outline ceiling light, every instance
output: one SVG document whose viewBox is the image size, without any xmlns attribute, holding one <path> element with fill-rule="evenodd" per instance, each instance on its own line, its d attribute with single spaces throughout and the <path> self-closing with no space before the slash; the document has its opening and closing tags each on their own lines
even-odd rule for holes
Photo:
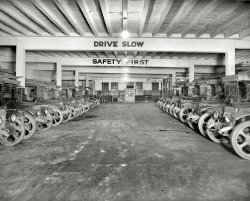
<svg viewBox="0 0 250 201">
<path fill-rule="evenodd" d="M 122 31 L 121 35 L 123 38 L 128 38 L 130 34 L 129 33 L 127 30 L 123 30 L 123 33 Z"/>
</svg>

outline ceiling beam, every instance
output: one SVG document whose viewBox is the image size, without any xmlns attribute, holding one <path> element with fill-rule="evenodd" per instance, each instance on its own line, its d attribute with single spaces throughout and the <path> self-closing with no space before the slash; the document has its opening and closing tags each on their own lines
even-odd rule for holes
<svg viewBox="0 0 250 201">
<path fill-rule="evenodd" d="M 19 10 L 15 9 L 15 10 L 8 5 L 12 5 L 11 4 L 7 5 L 5 4 L 1 4 L 0 6 L 0 10 L 1 10 L 10 17 L 14 20 L 16 21 L 22 25 L 27 28 L 34 33 L 41 36 L 42 35 L 41 31 L 37 29 L 38 27 L 39 26 L 35 26 L 32 22 L 32 21 L 26 18 L 21 15 L 20 16 L 20 12 L 21 11 L 17 12 Z"/>
<path fill-rule="evenodd" d="M 18 9 L 24 14 L 37 24 L 46 31 L 50 34 L 54 36 L 56 36 L 57 35 L 54 29 L 51 28 L 49 24 L 45 22 L 36 15 L 34 11 L 29 8 L 25 7 L 22 2 L 20 2 L 16 0 L 11 0 L 10 2 Z"/>
<path fill-rule="evenodd" d="M 106 3 L 106 1 L 104 0 L 99 0 L 99 2 L 101 9 L 102 15 L 105 22 L 105 25 L 108 32 L 108 35 L 111 36 L 113 35 L 112 27 L 110 19 L 110 17 Z"/>
<path fill-rule="evenodd" d="M 199 20 L 203 18 L 212 12 L 218 5 L 220 1 L 218 0 L 211 0 L 199 13 L 191 22 L 187 28 L 182 31 L 182 37 L 185 37 L 186 33 L 187 35 L 188 33 L 199 21 Z"/>
<path fill-rule="evenodd" d="M 165 4 L 160 16 L 159 20 L 157 20 L 157 23 L 154 30 L 152 34 L 154 37 L 157 34 L 161 27 L 163 23 L 171 8 L 174 1 L 175 0 L 167 0 L 169 1 L 165 1 Z"/>
<path fill-rule="evenodd" d="M 242 31 L 240 31 L 240 32 L 239 35 L 240 33 L 240 38 L 244 38 L 245 37 L 250 36 L 250 28 L 246 29 Z"/>
<path fill-rule="evenodd" d="M 122 3 L 122 11 L 123 21 L 122 19 L 123 25 L 123 30 L 127 30 L 127 25 L 128 11 L 128 0 L 123 0 Z"/>
<path fill-rule="evenodd" d="M 152 13 L 153 8 L 155 3 L 155 0 L 143 0 L 142 13 L 141 15 L 138 29 L 138 33 L 137 33 L 139 37 L 142 35 L 145 25 L 146 19 L 150 17 Z"/>
<path fill-rule="evenodd" d="M 184 1 L 177 13 L 168 26 L 166 30 L 167 36 L 172 34 L 173 32 L 181 22 L 182 21 L 183 21 L 193 8 L 197 2 L 198 0 L 189 0 Z"/>
<path fill-rule="evenodd" d="M 69 6 L 67 1 L 63 0 L 54 0 L 54 1 L 57 6 L 61 11 L 67 19 L 71 24 L 72 26 L 80 36 L 84 36 L 85 34 L 85 32 L 82 27 L 77 18 L 74 14 L 74 10 L 69 7 L 71 6 Z"/>
<path fill-rule="evenodd" d="M 44 4 L 46 3 L 40 0 L 32 0 L 33 4 L 46 16 L 49 20 L 53 22 L 53 24 L 61 30 L 66 36 L 70 36 L 70 32 L 66 26 L 58 17 L 48 6 L 48 5 Z"/>
<path fill-rule="evenodd" d="M 88 6 L 87 0 L 77 0 L 77 2 L 84 16 L 92 31 L 92 32 L 95 36 L 99 36 L 98 30 L 97 29 L 95 21 L 94 23 L 94 19 L 91 15 L 93 14 L 90 14 L 94 12 L 90 10 Z"/>
<path fill-rule="evenodd" d="M 9 34 L 10 35 L 18 36 L 19 35 L 23 35 L 10 27 L 6 25 L 1 22 L 0 23 L 0 30 L 1 30 Z"/>
<path fill-rule="evenodd" d="M 237 1 L 236 2 L 227 6 L 225 6 L 224 10 L 218 13 L 218 15 L 210 21 L 208 25 L 206 25 L 201 29 L 195 33 L 196 37 L 200 37 L 203 34 L 207 33 L 208 30 L 213 29 L 218 30 L 221 25 L 222 24 L 217 22 L 224 21 L 228 20 L 231 17 L 233 12 L 241 5 L 242 5 L 241 2 Z"/>
<path fill-rule="evenodd" d="M 17 32 L 18 32 L 24 35 L 32 36 L 36 35 L 34 33 L 27 30 L 27 28 L 26 28 L 21 25 L 16 21 L 12 18 L 0 11 L 0 16 L 1 22 L 10 27 Z"/>
<path fill-rule="evenodd" d="M 210 34 L 211 39 L 212 38 L 221 33 L 223 33 L 223 30 L 227 29 L 229 27 L 234 24 L 238 25 L 240 23 L 244 22 L 245 20 L 249 20 L 249 13 L 248 15 L 249 9 L 248 12 L 244 12 L 237 16 L 233 16 L 231 17 L 225 22 L 218 27 L 215 31 Z"/>
</svg>

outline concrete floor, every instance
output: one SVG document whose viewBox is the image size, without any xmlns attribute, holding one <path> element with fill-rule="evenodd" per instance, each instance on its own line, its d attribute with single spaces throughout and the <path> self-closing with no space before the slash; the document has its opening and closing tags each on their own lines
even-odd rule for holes
<svg viewBox="0 0 250 201">
<path fill-rule="evenodd" d="M 246 161 L 233 154 L 230 146 L 214 144 L 178 121 L 164 113 L 152 103 L 143 103 L 141 104 L 108 104 L 102 105 L 73 121 L 50 130 L 45 133 L 36 134 L 30 139 L 14 147 L 8 147 L 0 146 L 0 200 L 23 201 L 54 201 L 58 200 L 75 201 L 146 201 L 152 200 L 161 201 L 175 200 L 180 201 L 208 200 L 227 201 L 233 200 L 237 201 L 250 200 L 250 161 Z"/>
</svg>

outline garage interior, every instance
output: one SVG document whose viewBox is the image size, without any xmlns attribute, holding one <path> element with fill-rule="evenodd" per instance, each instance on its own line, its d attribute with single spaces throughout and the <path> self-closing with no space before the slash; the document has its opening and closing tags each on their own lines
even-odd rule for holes
<svg viewBox="0 0 250 201">
<path fill-rule="evenodd" d="M 82 201 L 152 201 L 180 200 L 239 201 L 250 200 L 250 40 L 250 1 L 246 0 L 1 0 L 0 5 L 0 174 L 0 201 L 49 201 L 53 200 Z"/>
</svg>

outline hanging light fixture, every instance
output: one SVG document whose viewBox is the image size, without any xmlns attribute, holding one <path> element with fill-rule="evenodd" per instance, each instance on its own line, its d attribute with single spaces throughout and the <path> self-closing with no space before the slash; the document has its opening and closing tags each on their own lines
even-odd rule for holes
<svg viewBox="0 0 250 201">
<path fill-rule="evenodd" d="M 127 24 L 128 8 L 128 0 L 124 0 L 123 2 L 122 0 L 123 14 L 123 32 L 121 34 L 122 38 L 128 38 L 130 34 L 129 33 L 127 30 Z"/>
</svg>

